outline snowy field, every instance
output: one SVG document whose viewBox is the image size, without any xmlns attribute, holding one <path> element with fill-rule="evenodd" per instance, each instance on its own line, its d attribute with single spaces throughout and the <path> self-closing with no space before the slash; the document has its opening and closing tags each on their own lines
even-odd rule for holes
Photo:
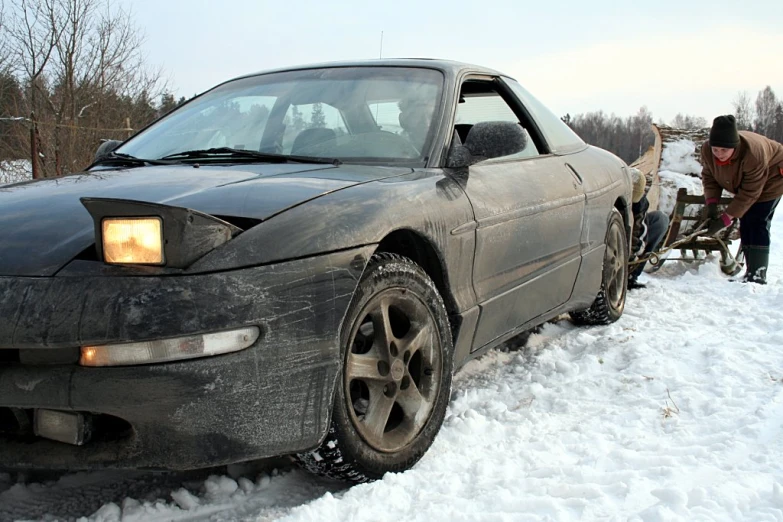
<svg viewBox="0 0 783 522">
<path fill-rule="evenodd" d="M 142 522 L 179 521 L 536 521 L 583 520 L 622 521 L 783 521 L 783 210 L 774 222 L 768 286 L 731 282 L 721 273 L 716 256 L 694 265 L 668 260 L 660 271 L 640 277 L 646 288 L 630 292 L 624 315 L 615 325 L 579 328 L 565 318 L 545 325 L 519 350 L 504 347 L 470 363 L 456 375 L 452 399 L 442 431 L 425 457 L 410 471 L 354 487 L 314 477 L 286 464 L 258 472 L 237 469 L 210 475 L 167 476 L 136 473 L 93 473 L 68 475 L 55 480 L 18 482 L 16 477 L 0 474 L 0 520 L 61 520 Z M 690 184 L 687 175 L 672 169 L 666 175 L 676 184 Z"/>
</svg>

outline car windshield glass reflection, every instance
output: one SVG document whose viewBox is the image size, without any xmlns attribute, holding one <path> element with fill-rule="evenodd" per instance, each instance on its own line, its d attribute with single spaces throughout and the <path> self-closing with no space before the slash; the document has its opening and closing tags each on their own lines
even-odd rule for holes
<svg viewBox="0 0 783 522">
<path fill-rule="evenodd" d="M 227 82 L 176 110 L 118 148 L 118 153 L 144 158 L 158 159 L 189 151 L 222 149 L 244 150 L 262 153 L 343 161 L 424 164 L 435 132 L 436 113 L 441 101 L 443 77 L 437 70 L 399 67 L 355 67 L 318 69 L 266 74 Z M 189 154 L 187 161 L 232 162 L 232 156 Z"/>
</svg>

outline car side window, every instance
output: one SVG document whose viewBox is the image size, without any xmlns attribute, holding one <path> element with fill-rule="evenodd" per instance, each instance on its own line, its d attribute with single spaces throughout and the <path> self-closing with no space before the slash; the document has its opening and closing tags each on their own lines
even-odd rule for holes
<svg viewBox="0 0 783 522">
<path fill-rule="evenodd" d="M 566 152 L 583 148 L 585 145 L 584 141 L 566 124 L 542 103 L 526 90 L 516 81 L 510 78 L 503 78 L 504 81 L 521 101 L 536 121 L 544 134 L 552 150 L 560 152 Z"/>
<path fill-rule="evenodd" d="M 519 117 L 498 91 L 493 82 L 469 80 L 462 84 L 455 120 L 455 130 L 464 145 L 470 130 L 475 123 L 493 121 L 516 122 L 523 126 L 528 136 L 527 145 L 523 150 L 515 154 L 503 157 L 506 159 L 515 159 L 539 156 L 540 152 L 525 125 L 521 122 Z"/>
</svg>

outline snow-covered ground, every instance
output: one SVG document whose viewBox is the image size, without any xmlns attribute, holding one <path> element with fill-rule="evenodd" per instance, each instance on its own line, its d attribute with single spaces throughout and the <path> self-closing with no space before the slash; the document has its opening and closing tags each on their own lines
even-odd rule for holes
<svg viewBox="0 0 783 522">
<path fill-rule="evenodd" d="M 506 346 L 468 364 L 455 377 L 453 395 L 444 425 L 429 453 L 410 471 L 355 487 L 311 476 L 287 464 L 255 473 L 238 467 L 227 474 L 167 476 L 118 472 L 73 474 L 52 481 L 16 483 L 14 477 L 0 474 L 0 520 L 78 520 L 86 522 L 156 522 L 177 520 L 244 521 L 441 521 L 598 520 L 643 522 L 710 520 L 783 521 L 783 220 L 782 210 L 774 221 L 768 286 L 731 282 L 721 273 L 716 256 L 692 265 L 669 259 L 659 271 L 641 276 L 648 287 L 630 292 L 623 317 L 610 326 L 579 328 L 563 317 L 542 327 L 519 351 Z M 692 194 L 702 193 L 686 144 L 677 145 L 663 158 L 661 177 L 672 187 L 686 186 Z"/>
<path fill-rule="evenodd" d="M 11 161 L 4 161 L 0 162 L 0 185 L 28 180 L 32 178 L 32 163 L 28 160 L 15 160 Z"/>
<path fill-rule="evenodd" d="M 411 471 L 350 488 L 289 468 L 232 478 L 218 475 L 186 485 L 153 485 L 150 478 L 97 473 L 65 476 L 57 482 L 11 486 L 11 476 L 0 477 L 0 520 L 11 515 L 21 520 L 57 520 L 64 515 L 83 515 L 86 521 L 242 520 L 246 521 L 555 520 L 691 521 L 696 520 L 783 521 L 783 250 L 783 212 L 776 217 L 768 286 L 730 282 L 720 271 L 716 257 L 692 266 L 669 260 L 659 272 L 641 276 L 648 287 L 630 292 L 623 317 L 611 326 L 579 328 L 564 319 L 548 324 L 519 351 L 496 350 L 459 371 L 445 425 L 427 455 Z M 41 517 L 41 506 L 50 506 L 50 517 Z"/>
</svg>

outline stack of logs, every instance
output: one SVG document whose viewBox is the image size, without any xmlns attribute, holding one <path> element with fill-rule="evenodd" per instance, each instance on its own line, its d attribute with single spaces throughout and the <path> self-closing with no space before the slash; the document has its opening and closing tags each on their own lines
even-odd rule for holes
<svg viewBox="0 0 783 522">
<path fill-rule="evenodd" d="M 685 139 L 693 141 L 695 145 L 695 156 L 698 162 L 700 158 L 700 149 L 704 141 L 708 140 L 709 128 L 688 130 L 653 124 L 652 129 L 655 136 L 654 145 L 630 166 L 636 168 L 645 175 L 649 189 L 647 196 L 650 203 L 650 209 L 658 209 L 661 186 L 658 174 L 664 143 L 675 142 Z"/>
</svg>

